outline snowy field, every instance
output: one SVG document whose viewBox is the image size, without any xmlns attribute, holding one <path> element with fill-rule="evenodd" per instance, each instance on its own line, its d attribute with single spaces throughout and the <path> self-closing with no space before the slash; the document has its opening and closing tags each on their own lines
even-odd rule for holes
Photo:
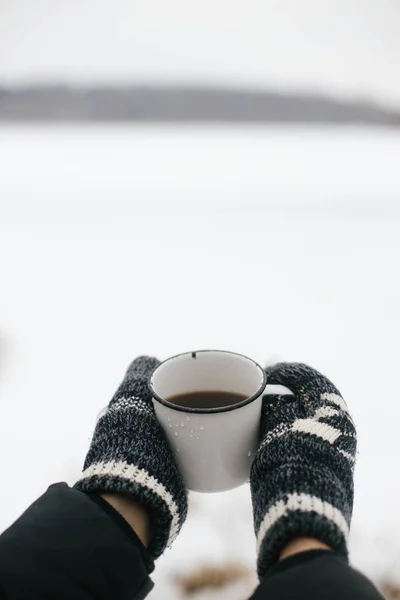
<svg viewBox="0 0 400 600">
<path fill-rule="evenodd" d="M 0 421 L 0 450 L 2 478 L 0 528 L 5 529 L 50 483 L 64 479 L 73 484 L 82 465 L 98 411 L 109 401 L 130 360 L 138 354 L 151 353 L 163 358 L 180 351 L 211 347 L 241 351 L 263 363 L 274 358 L 308 362 L 331 377 L 350 404 L 358 426 L 360 439 L 352 546 L 352 562 L 378 581 L 400 573 L 399 442 L 398 341 L 400 337 L 400 170 L 400 132 L 375 129 L 228 128 L 120 127 L 9 127 L 0 128 L 0 396 L 3 417 Z M 193 495 L 189 520 L 174 547 L 158 563 L 151 600 L 180 599 L 174 578 L 200 565 L 236 562 L 250 566 L 250 578 L 220 593 L 206 592 L 195 599 L 244 599 L 254 586 L 255 547 L 249 492 L 247 487 L 219 495 Z"/>
</svg>

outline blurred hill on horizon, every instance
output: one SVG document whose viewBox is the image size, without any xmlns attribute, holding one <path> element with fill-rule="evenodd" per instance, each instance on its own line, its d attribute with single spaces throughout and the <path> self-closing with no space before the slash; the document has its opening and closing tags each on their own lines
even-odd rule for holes
<svg viewBox="0 0 400 600">
<path fill-rule="evenodd" d="M 303 123 L 362 124 L 388 126 L 400 126 L 400 112 L 365 100 L 353 101 L 339 100 L 323 94 L 299 93 L 294 92 L 285 94 L 274 90 L 267 91 L 204 86 L 87 86 L 83 87 L 57 85 L 12 87 L 5 88 L 0 86 L 0 121 L 103 121 L 186 122 Z"/>
</svg>

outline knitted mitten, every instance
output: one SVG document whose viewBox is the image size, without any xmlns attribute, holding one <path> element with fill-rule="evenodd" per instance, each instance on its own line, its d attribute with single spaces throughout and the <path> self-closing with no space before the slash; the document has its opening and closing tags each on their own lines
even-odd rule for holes
<svg viewBox="0 0 400 600">
<path fill-rule="evenodd" d="M 334 385 L 320 373 L 303 364 L 281 363 L 266 369 L 268 383 L 285 385 L 293 392 L 295 396 L 264 396 L 261 426 L 261 442 L 252 465 L 250 479 L 258 553 L 258 573 L 261 578 L 278 559 L 281 551 L 292 540 L 299 537 L 309 537 L 317 539 L 347 557 L 347 541 L 353 506 L 353 473 L 356 450 L 356 431 L 345 402 Z"/>
<path fill-rule="evenodd" d="M 165 434 L 155 415 L 148 383 L 150 376 L 159 363 L 155 358 L 139 357 L 130 365 L 123 381 L 108 406 L 101 414 L 96 425 L 90 448 L 85 460 L 83 473 L 74 487 L 83 492 L 116 492 L 129 495 L 150 509 L 154 518 L 154 535 L 148 550 L 156 559 L 173 541 L 179 532 L 187 514 L 187 492 L 177 464 L 168 444 Z"/>
</svg>

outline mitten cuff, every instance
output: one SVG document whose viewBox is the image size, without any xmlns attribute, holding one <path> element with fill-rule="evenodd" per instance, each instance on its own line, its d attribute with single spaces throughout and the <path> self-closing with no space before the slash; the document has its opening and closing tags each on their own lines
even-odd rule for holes
<svg viewBox="0 0 400 600">
<path fill-rule="evenodd" d="M 260 468 L 263 473 L 265 469 L 256 460 L 253 466 L 252 490 L 255 526 L 257 541 L 259 575 L 263 576 L 268 569 L 279 560 L 279 555 L 288 543 L 299 537 L 315 538 L 324 543 L 342 555 L 347 556 L 347 545 L 351 513 L 351 507 L 349 500 L 352 490 L 346 488 L 330 469 L 323 465 L 301 463 L 297 461 L 285 465 L 272 471 L 267 478 L 261 477 Z"/>
<path fill-rule="evenodd" d="M 275 503 L 270 506 L 261 522 L 257 537 L 258 563 L 258 573 L 260 578 L 279 560 L 280 552 L 293 540 L 300 537 L 316 538 L 347 558 L 347 545 L 349 530 L 347 522 L 343 514 L 338 508 L 316 496 L 304 493 L 294 493 L 285 495 Z"/>
<path fill-rule="evenodd" d="M 153 537 L 148 549 L 154 559 L 160 556 L 166 547 L 170 546 L 178 534 L 186 516 L 186 499 L 184 487 L 182 493 L 182 498 L 174 498 L 164 485 L 152 476 L 145 470 L 124 461 L 110 461 L 108 462 L 100 462 L 93 464 L 84 471 L 74 488 L 85 493 L 96 492 L 118 493 L 128 495 L 150 509 L 154 517 L 154 530 Z"/>
</svg>

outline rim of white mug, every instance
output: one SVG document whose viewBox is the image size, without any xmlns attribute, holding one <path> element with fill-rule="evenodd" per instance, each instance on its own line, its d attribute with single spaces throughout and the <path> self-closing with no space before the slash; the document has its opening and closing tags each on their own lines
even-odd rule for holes
<svg viewBox="0 0 400 600">
<path fill-rule="evenodd" d="M 207 349 L 205 350 L 199 350 L 180 353 L 172 356 L 160 363 L 151 376 L 149 383 L 149 387 L 153 398 L 159 403 L 173 410 L 186 413 L 209 414 L 228 412 L 240 408 L 249 404 L 254 401 L 262 395 L 267 385 L 267 376 L 265 370 L 254 360 L 245 355 L 232 351 L 213 349 Z M 260 370 L 262 376 L 262 380 L 256 392 L 247 398 L 240 402 L 223 407 L 205 408 L 198 408 L 186 407 L 174 404 L 163 398 L 154 390 L 153 378 L 157 370 L 169 361 L 185 356 L 191 355 L 195 359 L 197 354 L 204 353 L 212 353 L 217 353 L 228 354 L 243 358 L 249 361 Z"/>
</svg>

